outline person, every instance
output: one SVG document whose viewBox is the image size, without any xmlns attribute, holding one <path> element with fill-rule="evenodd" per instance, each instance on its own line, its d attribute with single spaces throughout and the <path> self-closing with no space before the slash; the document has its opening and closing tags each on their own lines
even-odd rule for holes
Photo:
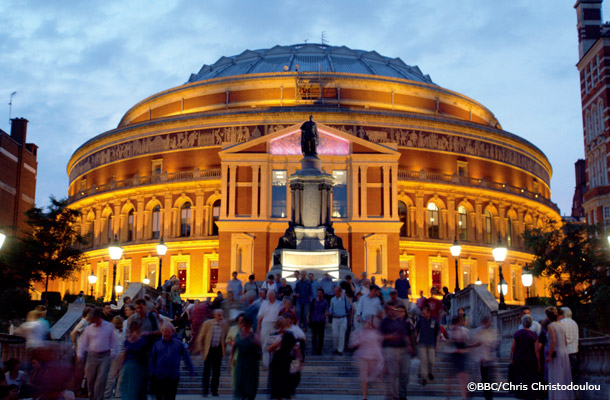
<svg viewBox="0 0 610 400">
<path fill-rule="evenodd" d="M 536 333 L 537 336 L 539 337 L 541 333 L 541 325 L 537 321 L 533 319 L 531 327 L 527 329 L 529 329 Z M 531 312 L 530 307 L 526 306 L 522 306 L 521 309 L 520 315 L 521 319 L 526 315 L 531 315 Z M 518 330 L 522 329 L 524 328 L 523 324 L 521 324 L 518 328 Z"/>
<path fill-rule="evenodd" d="M 4 367 L 6 371 L 4 375 L 6 385 L 16 385 L 20 390 L 26 381 L 26 376 L 25 372 L 19 369 L 19 360 L 15 358 L 11 358 L 4 363 Z"/>
<path fill-rule="evenodd" d="M 89 324 L 89 320 L 88 318 L 91 308 L 89 307 L 84 307 L 82 314 L 81 319 L 73 329 L 70 333 L 70 337 L 74 348 L 76 353 L 78 345 L 78 341 L 84 330 Z"/>
<path fill-rule="evenodd" d="M 19 400 L 20 398 L 19 393 L 20 395 L 20 389 L 18 385 L 14 384 L 11 384 L 6 386 L 8 393 L 6 400 Z M 1 398 L 4 399 L 4 397 Z"/>
<path fill-rule="evenodd" d="M 386 304 L 389 304 L 395 307 L 396 307 L 400 304 L 404 304 L 402 300 L 398 298 L 398 294 L 396 290 L 397 289 L 391 289 L 389 292 L 388 298 L 384 303 L 384 308 Z"/>
<path fill-rule="evenodd" d="M 473 360 L 478 366 L 480 370 L 481 380 L 484 383 L 490 383 L 494 381 L 494 375 L 496 364 L 496 359 L 495 355 L 499 342 L 499 338 L 497 330 L 492 325 L 492 318 L 488 315 L 484 315 L 481 320 L 481 326 L 475 329 L 472 334 L 472 339 L 475 347 L 472 352 Z M 484 392 L 485 400 L 490 400 L 494 397 L 491 389 L 486 389 Z"/>
<path fill-rule="evenodd" d="M 444 286 L 443 285 L 442 290 L 443 293 L 441 302 L 442 302 L 444 310 L 447 312 L 449 312 L 451 305 L 450 295 L 448 287 Z"/>
<path fill-rule="evenodd" d="M 84 291 L 81 290 L 78 295 L 74 302 L 74 304 L 85 304 Z"/>
<path fill-rule="evenodd" d="M 149 340 L 152 344 L 160 335 L 159 321 L 154 314 L 147 311 L 147 301 L 141 298 L 135 301 L 136 312 L 128 318 L 128 328 L 133 320 L 137 320 L 139 323 L 139 335 L 144 336 L 150 336 Z"/>
<path fill-rule="evenodd" d="M 510 354 L 509 376 L 512 376 L 511 383 L 523 385 L 524 390 L 519 390 L 515 393 L 519 399 L 535 399 L 541 397 L 532 389 L 532 384 L 538 381 L 539 358 L 538 345 L 538 337 L 535 332 L 531 329 L 533 321 L 532 315 L 526 314 L 522 317 L 522 324 L 523 328 L 517 330 L 513 336 L 513 341 Z"/>
<path fill-rule="evenodd" d="M 106 302 L 104 303 L 103 304 L 103 312 L 102 319 L 103 319 L 108 322 L 111 322 L 113 317 L 112 312 L 111 304 L 110 302 Z"/>
<path fill-rule="evenodd" d="M 104 397 L 107 398 L 115 397 L 120 398 L 121 394 L 120 387 L 121 383 L 116 379 L 119 377 L 120 367 L 120 357 L 114 357 L 110 365 L 109 374 L 106 381 L 105 392 Z M 118 344 L 118 354 L 122 353 L 124 346 L 125 335 L 123 333 L 123 319 L 119 316 L 115 316 L 112 321 L 114 327 L 115 339 Z"/>
<path fill-rule="evenodd" d="M 228 290 L 226 299 L 222 302 L 222 308 L 224 312 L 226 317 L 231 321 L 235 321 L 238 315 L 244 311 L 241 310 L 242 302 L 235 298 L 234 292 Z"/>
<path fill-rule="evenodd" d="M 468 379 L 468 373 L 466 367 L 466 360 L 469 349 L 467 345 L 469 338 L 468 329 L 465 327 L 461 316 L 457 315 L 452 320 L 451 332 L 449 336 L 452 344 L 451 359 L 457 377 L 462 399 L 466 399 L 468 393 L 467 389 Z"/>
<path fill-rule="evenodd" d="M 421 310 L 422 315 L 420 317 L 416 326 L 419 345 L 420 369 L 421 382 L 422 386 L 426 385 L 428 380 L 434 380 L 433 371 L 435 356 L 440 334 L 440 323 L 431 317 L 430 309 L 428 305 L 424 305 Z"/>
<path fill-rule="evenodd" d="M 292 325 L 289 318 L 280 317 L 277 321 L 278 330 L 276 334 L 277 337 L 275 341 L 267 346 L 266 351 L 273 354 L 272 360 L 269 366 L 269 375 L 270 399 L 291 399 L 292 389 L 290 375 L 291 365 L 293 358 L 293 353 L 296 344 L 296 340 L 292 333 L 286 329 Z"/>
<path fill-rule="evenodd" d="M 356 288 L 352 280 L 352 276 L 350 275 L 346 275 L 344 280 L 339 285 L 343 290 L 346 296 L 351 300 L 353 300 L 355 294 Z"/>
<path fill-rule="evenodd" d="M 465 312 L 465 309 L 462 307 L 461 306 L 458 310 L 458 316 L 462 317 L 461 318 L 461 323 L 462 323 L 464 327 L 468 328 L 468 317 Z"/>
<path fill-rule="evenodd" d="M 149 343 L 146 337 L 141 335 L 141 325 L 139 320 L 135 319 L 128 322 L 128 333 L 123 343 L 123 350 L 121 353 L 119 367 L 115 374 L 118 374 L 121 369 L 121 398 L 125 400 L 146 400 L 147 394 L 147 387 Z"/>
<path fill-rule="evenodd" d="M 563 314 L 563 318 L 559 321 L 564 328 L 566 334 L 567 346 L 567 350 L 569 357 L 571 370 L 573 379 L 576 380 L 578 361 L 578 354 L 579 334 L 578 325 L 572 318 L 572 310 L 568 307 L 562 307 Z"/>
<path fill-rule="evenodd" d="M 550 322 L 548 327 L 549 345 L 549 353 L 546 359 L 548 366 L 548 383 L 551 385 L 567 385 L 572 382 L 572 378 L 568 352 L 567 349 L 567 340 L 565 330 L 562 324 L 558 320 L 558 311 L 556 307 L 546 307 L 545 313 Z M 548 400 L 569 400 L 573 399 L 573 392 L 568 390 L 555 390 L 551 387 L 548 394 Z"/>
<path fill-rule="evenodd" d="M 89 396 L 91 400 L 103 400 L 104 396 L 105 386 L 109 371 L 111 358 L 117 357 L 118 345 L 114 331 L 114 326 L 110 323 L 102 319 L 103 314 L 102 310 L 98 308 L 94 308 L 90 313 L 90 324 L 84 331 L 80 339 L 77 353 L 80 360 L 84 360 L 85 354 L 87 354 L 85 365 L 85 375 L 87 382 Z"/>
<path fill-rule="evenodd" d="M 136 307 L 134 304 L 130 304 L 125 307 L 125 317 L 123 321 L 123 327 L 122 329 L 123 335 L 125 338 L 128 332 L 128 322 L 130 317 L 136 313 Z"/>
<path fill-rule="evenodd" d="M 307 279 L 307 275 L 304 271 L 300 280 L 296 283 L 295 288 L 296 298 L 297 314 L 300 327 L 305 330 L 307 329 L 307 315 L 310 305 L 312 299 L 311 292 L 311 282 Z"/>
<path fill-rule="evenodd" d="M 296 292 L 296 285 L 300 280 L 300 271 L 296 270 L 294 273 L 294 279 L 290 284 L 291 288 L 292 286 L 293 294 Z"/>
<path fill-rule="evenodd" d="M 272 332 L 273 332 L 274 326 L 279 317 L 279 312 L 281 305 L 276 298 L 276 291 L 273 290 L 268 292 L 266 301 L 262 302 L 257 315 L 257 330 L 259 334 L 263 349 L 268 348 L 267 343 Z M 263 364 L 265 367 L 269 367 L 269 354 L 267 351 L 263 351 Z"/>
<path fill-rule="evenodd" d="M 293 292 L 293 288 L 289 285 L 287 283 L 286 279 L 282 278 L 280 282 L 281 282 L 277 292 L 279 300 L 283 300 L 285 298 L 291 299 Z"/>
<path fill-rule="evenodd" d="M 212 302 L 211 306 L 209 307 L 213 310 L 222 308 L 223 302 L 224 304 L 224 299 L 223 295 L 221 291 L 219 291 L 218 290 L 217 295 Z"/>
<path fill-rule="evenodd" d="M 286 314 L 290 315 L 296 322 L 298 320 L 297 315 L 297 313 L 292 304 L 292 300 L 288 297 L 284 297 L 280 310 L 278 312 L 278 316 L 286 315 Z"/>
<path fill-rule="evenodd" d="M 255 322 L 257 318 L 258 312 L 260 308 L 260 304 L 255 300 L 257 296 L 254 292 L 247 292 L 244 297 L 245 297 L 245 302 L 244 306 L 245 306 L 244 316 L 250 318 L 253 322 L 252 330 L 256 332 L 256 327 Z"/>
<path fill-rule="evenodd" d="M 232 355 L 233 353 L 232 348 L 235 344 L 236 338 L 240 331 L 243 323 L 244 313 L 238 315 L 237 320 L 236 318 L 235 323 L 230 326 L 226 336 L 225 343 L 226 348 L 225 352 L 226 352 Z M 234 365 L 231 359 L 231 367 Z M 232 375 L 233 377 L 233 370 Z"/>
<path fill-rule="evenodd" d="M 357 292 L 355 293 L 360 293 L 363 297 L 368 295 L 370 290 L 371 282 L 367 277 L 366 279 L 366 274 L 364 274 L 362 279 L 361 279 L 357 288 Z"/>
<path fill-rule="evenodd" d="M 258 295 L 256 299 L 254 300 L 253 304 L 259 305 L 257 306 L 259 307 L 266 299 L 267 301 L 267 289 L 261 288 L 258 293 Z"/>
<path fill-rule="evenodd" d="M 320 287 L 320 282 L 314 279 L 314 275 L 313 273 L 309 273 L 308 275 L 308 279 L 310 283 L 311 287 L 311 296 L 312 302 L 317 296 L 317 292 Z"/>
<path fill-rule="evenodd" d="M 189 344 L 191 348 L 194 347 L 195 342 L 201 328 L 203 324 L 210 316 L 210 309 L 208 303 L 205 301 L 196 301 L 195 306 L 192 313 L 191 330 L 191 338 Z"/>
<path fill-rule="evenodd" d="M 269 292 L 273 291 L 277 293 L 277 286 L 275 282 L 273 274 L 269 274 L 266 281 L 262 284 L 261 288 L 266 290 L 268 296 Z"/>
<path fill-rule="evenodd" d="M 175 328 L 170 324 L 164 324 L 161 330 L 162 338 L 154 344 L 152 348 L 150 361 L 151 365 L 151 390 L 157 400 L 175 400 L 180 377 L 180 361 L 182 360 L 193 377 L 195 372 L 189 353 L 181 341 L 175 337 Z"/>
<path fill-rule="evenodd" d="M 382 279 L 382 283 L 383 283 L 382 287 L 380 289 L 381 299 L 383 300 L 383 304 L 388 301 L 390 300 L 390 291 L 393 290 L 389 285 L 388 287 L 388 282 L 386 279 Z"/>
<path fill-rule="evenodd" d="M 252 329 L 253 320 L 248 317 L 244 317 L 240 331 L 236 338 L 235 344 L 232 349 L 232 353 L 237 354 L 235 358 L 233 395 L 235 399 L 244 400 L 251 400 L 255 398 L 258 390 L 259 376 L 259 361 L 261 358 L 261 348 L 260 343 Z"/>
<path fill-rule="evenodd" d="M 431 317 L 435 319 L 440 324 L 443 316 L 445 308 L 443 302 L 435 297 L 440 293 L 436 287 L 431 287 L 431 296 L 425 300 L 425 304 L 427 304 L 430 310 Z"/>
<path fill-rule="evenodd" d="M 274 281 L 276 286 L 276 290 L 280 291 L 279 290 L 279 289 L 281 286 L 281 274 L 276 272 Z"/>
<path fill-rule="evenodd" d="M 357 310 L 356 311 L 358 322 L 360 322 L 363 320 L 368 320 L 372 318 L 376 318 L 382 312 L 382 308 L 380 300 L 378 296 L 378 292 L 379 288 L 375 285 L 369 285 L 369 291 L 367 295 L 363 295 L 358 302 Z"/>
<path fill-rule="evenodd" d="M 123 304 L 119 312 L 119 316 L 125 320 L 126 318 L 125 313 L 125 309 L 128 305 L 132 304 L 132 300 L 130 296 L 122 296 Z"/>
<path fill-rule="evenodd" d="M 383 370 L 384 366 L 384 360 L 382 350 L 382 344 L 383 338 L 380 332 L 375 328 L 373 318 L 366 320 L 361 320 L 363 326 L 352 334 L 349 346 L 351 348 L 357 348 L 353 355 L 359 370 L 362 395 L 363 400 L 367 398 L 368 388 L 369 384 L 377 379 Z"/>
<path fill-rule="evenodd" d="M 155 302 L 155 306 L 160 315 L 167 316 L 169 315 L 167 298 L 168 294 L 167 292 L 160 292 L 159 296 L 156 298 Z"/>
<path fill-rule="evenodd" d="M 411 286 L 409 280 L 405 278 L 405 271 L 402 269 L 399 273 L 399 278 L 395 282 L 394 288 L 395 288 L 398 294 L 398 298 L 405 302 L 405 303 L 409 302 L 409 296 L 411 293 Z M 407 307 L 407 304 L 404 305 Z"/>
<path fill-rule="evenodd" d="M 228 282 L 227 291 L 232 291 L 235 298 L 238 299 L 241 297 L 243 290 L 242 282 L 239 278 L 238 280 L 238 275 L 237 271 L 233 271 L 232 276 L 232 280 L 231 278 Z"/>
<path fill-rule="evenodd" d="M 351 303 L 343 293 L 341 287 L 337 286 L 335 289 L 335 295 L 331 300 L 329 308 L 329 313 L 332 317 L 332 330 L 334 350 L 335 354 L 343 355 L 345 344 L 346 332 L 348 324 L 349 313 L 351 309 Z"/>
<path fill-rule="evenodd" d="M 38 310 L 30 310 L 26 317 L 26 322 L 19 326 L 15 331 L 15 335 L 23 336 L 26 340 L 26 349 L 30 350 L 44 346 L 46 341 L 49 336 L 49 331 L 46 325 L 42 322 L 43 312 Z"/>
<path fill-rule="evenodd" d="M 180 287 L 178 283 L 179 281 L 175 280 L 176 283 L 171 287 L 170 292 L 170 318 L 174 319 L 181 314 L 182 310 L 182 303 L 180 295 L 181 294 Z"/>
<path fill-rule="evenodd" d="M 425 304 L 427 299 L 426 298 L 424 295 L 424 291 L 422 290 L 420 290 L 419 295 L 420 293 L 420 297 L 417 299 L 416 304 L 417 308 L 421 310 L 422 308 Z"/>
<path fill-rule="evenodd" d="M 312 329 L 312 353 L 314 354 L 321 355 L 323 350 L 326 318 L 329 307 L 328 303 L 324 297 L 324 292 L 322 288 L 319 288 L 317 292 L 317 297 L 312 301 L 308 318 L 308 323 Z"/>
<path fill-rule="evenodd" d="M 258 297 L 259 288 L 255 281 L 255 275 L 251 274 L 248 279 L 248 282 L 245 283 L 243 289 L 244 294 L 251 292 L 255 293 Z"/>
<path fill-rule="evenodd" d="M 174 284 L 174 280 L 177 279 L 176 275 L 172 275 L 169 279 L 166 280 L 162 286 L 161 290 L 164 292 L 170 292 L 172 287 Z"/>
<path fill-rule="evenodd" d="M 383 337 L 382 345 L 387 374 L 386 375 L 387 380 L 388 398 L 402 400 L 407 398 L 407 389 L 409 374 L 414 332 L 413 326 L 405 320 L 406 314 L 406 309 L 402 303 L 396 306 L 390 305 L 385 306 L 386 317 L 381 322 L 380 327 L 380 331 Z"/>
<path fill-rule="evenodd" d="M 323 279 L 320 280 L 320 288 L 323 289 L 324 297 L 324 298 L 329 304 L 331 299 L 334 295 L 334 288 L 338 285 L 333 280 L 330 274 L 326 273 Z"/>
<path fill-rule="evenodd" d="M 220 309 L 213 310 L 213 318 L 207 321 L 202 325 L 201 330 L 197 339 L 197 348 L 202 354 L 204 362 L 203 385 L 203 395 L 207 396 L 210 391 L 210 376 L 211 378 L 211 392 L 213 396 L 218 396 L 218 390 L 220 379 L 221 362 L 225 354 L 225 342 L 228 329 L 228 325 L 224 318 L 224 312 Z"/>
</svg>

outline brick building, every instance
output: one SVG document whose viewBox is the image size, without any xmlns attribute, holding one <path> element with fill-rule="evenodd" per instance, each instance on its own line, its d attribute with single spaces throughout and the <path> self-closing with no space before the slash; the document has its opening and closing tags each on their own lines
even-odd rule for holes
<svg viewBox="0 0 610 400">
<path fill-rule="evenodd" d="M 0 228 L 7 234 L 17 234 L 27 228 L 24 212 L 35 205 L 35 197 L 37 170 L 37 145 L 26 142 L 28 120 L 21 118 L 11 119 L 11 131 L 10 135 L 0 129 Z"/>
</svg>

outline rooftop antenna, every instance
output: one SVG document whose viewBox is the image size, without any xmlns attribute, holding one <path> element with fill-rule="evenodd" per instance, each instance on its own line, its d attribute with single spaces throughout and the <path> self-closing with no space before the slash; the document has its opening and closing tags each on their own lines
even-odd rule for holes
<svg viewBox="0 0 610 400">
<path fill-rule="evenodd" d="M 324 31 L 322 31 L 321 36 L 321 44 L 323 45 L 327 45 L 329 43 L 326 37 L 326 32 Z"/>
<path fill-rule="evenodd" d="M 18 93 L 15 91 L 13 91 L 10 96 L 10 99 L 8 104 L 9 106 L 9 125 L 11 124 L 12 110 L 12 103 L 13 97 Z"/>
</svg>

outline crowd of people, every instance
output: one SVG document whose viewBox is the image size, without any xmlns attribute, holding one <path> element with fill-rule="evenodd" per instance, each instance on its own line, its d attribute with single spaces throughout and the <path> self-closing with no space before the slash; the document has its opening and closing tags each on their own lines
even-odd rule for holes
<svg viewBox="0 0 610 400">
<path fill-rule="evenodd" d="M 499 336 L 489 316 L 484 316 L 479 327 L 471 331 L 465 310 L 461 309 L 450 319 L 447 288 L 442 296 L 434 286 L 430 296 L 411 300 L 411 287 L 403 272 L 395 282 L 383 281 L 381 287 L 364 273 L 358 279 L 347 276 L 339 282 L 327 275 L 317 281 L 311 273 L 297 271 L 291 280 L 272 274 L 260 285 L 252 274 L 247 283 L 242 283 L 235 272 L 227 285 L 226 296 L 220 291 L 215 298 L 202 301 L 185 301 L 181 298 L 178 278 L 174 276 L 163 284 L 158 298 L 123 299 L 123 305 L 119 310 L 106 303 L 103 308 L 85 307 L 82 318 L 69 335 L 74 348 L 74 362 L 66 363 L 65 352 L 56 350 L 53 357 L 45 343 L 49 329 L 42 309 L 33 310 L 17 333 L 26 336 L 31 372 L 27 374 L 20 370 L 18 360 L 6 360 L 4 385 L 10 398 L 55 398 L 88 397 L 93 400 L 116 397 L 131 400 L 144 400 L 150 394 L 161 400 L 175 399 L 179 382 L 181 361 L 193 375 L 192 355 L 203 359 L 202 395 L 218 396 L 223 362 L 227 362 L 230 369 L 233 393 L 236 399 L 254 399 L 259 392 L 259 374 L 267 372 L 267 388 L 272 399 L 289 399 L 295 395 L 306 354 L 321 355 L 325 353 L 324 336 L 328 323 L 332 329 L 332 354 L 341 355 L 350 351 L 359 370 L 362 398 L 366 400 L 371 383 L 382 382 L 389 399 L 405 400 L 410 377 L 423 387 L 435 380 L 435 361 L 442 342 L 450 356 L 462 398 L 466 398 L 468 380 L 495 381 Z M 538 323 L 532 319 L 528 307 L 522 307 L 522 325 L 515 334 L 511 355 L 511 381 L 518 383 L 546 382 L 553 383 L 571 383 L 578 341 L 578 329 L 568 309 L 547 308 L 547 319 Z M 541 393 L 529 390 L 516 393 L 519 398 L 543 398 Z M 70 381 L 45 376 L 55 376 L 62 371 L 69 371 Z M 548 392 L 549 399 L 571 398 L 564 393 Z M 307 343 L 306 334 L 311 329 L 311 343 Z M 489 400 L 494 394 L 487 390 L 485 397 Z M 45 397 L 47 392 L 57 397 Z"/>
</svg>

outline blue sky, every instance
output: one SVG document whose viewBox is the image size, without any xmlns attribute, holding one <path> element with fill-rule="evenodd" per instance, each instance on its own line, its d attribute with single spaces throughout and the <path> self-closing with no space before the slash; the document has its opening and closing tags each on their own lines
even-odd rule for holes
<svg viewBox="0 0 610 400">
<path fill-rule="evenodd" d="M 578 75 L 575 66 L 578 56 L 574 1 L 540 0 L 405 1 L 227 1 L 46 1 L 3 0 L 0 4 L 0 128 L 8 132 L 8 101 L 11 92 L 18 91 L 13 100 L 13 116 L 29 119 L 28 140 L 39 145 L 37 203 L 45 205 L 50 194 L 63 198 L 67 193 L 66 165 L 73 151 L 89 138 L 115 127 L 124 113 L 137 102 L 154 93 L 183 83 L 205 63 L 212 63 L 222 56 L 238 54 L 244 50 L 305 42 L 319 42 L 323 30 L 330 45 L 345 45 L 354 49 L 373 50 L 390 57 L 400 57 L 406 64 L 417 65 L 439 85 L 474 98 L 494 112 L 504 129 L 531 141 L 546 154 L 555 170 L 552 182 L 553 199 L 565 214 L 569 215 L 574 187 L 574 161 L 584 156 Z"/>
</svg>

